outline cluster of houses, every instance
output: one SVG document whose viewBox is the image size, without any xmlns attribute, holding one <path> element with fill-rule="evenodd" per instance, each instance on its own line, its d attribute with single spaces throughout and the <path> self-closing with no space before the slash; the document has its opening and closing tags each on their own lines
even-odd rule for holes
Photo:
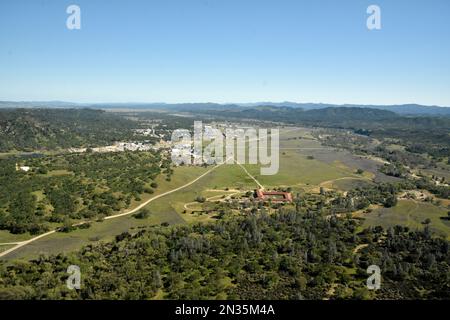
<svg viewBox="0 0 450 320">
<path fill-rule="evenodd" d="M 97 147 L 90 149 L 94 152 L 98 152 L 103 153 L 108 152 L 112 152 L 135 151 L 147 151 L 157 149 L 154 145 L 149 144 L 141 142 L 117 142 L 110 146 Z M 82 153 L 86 152 L 88 148 L 69 148 L 68 151 L 72 153 Z"/>
<path fill-rule="evenodd" d="M 163 135 L 160 135 L 156 134 L 155 130 L 152 126 L 152 128 L 142 129 L 135 129 L 134 131 L 135 133 L 140 135 L 152 137 L 159 138 L 163 137 Z"/>
</svg>

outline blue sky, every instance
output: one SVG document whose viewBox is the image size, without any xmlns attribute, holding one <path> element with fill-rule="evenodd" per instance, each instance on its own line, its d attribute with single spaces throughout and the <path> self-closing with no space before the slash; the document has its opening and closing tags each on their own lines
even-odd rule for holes
<svg viewBox="0 0 450 320">
<path fill-rule="evenodd" d="M 280 101 L 373 104 L 392 104 L 413 103 L 450 106 L 450 1 L 446 0 L 348 0 L 344 1 L 328 0 L 149 0 L 145 1 L 61 0 L 0 0 L 0 100 L 60 100 L 84 102 L 235 102 Z M 372 4 L 380 5 L 382 29 L 370 31 L 366 28 L 367 7 Z M 81 7 L 81 30 L 66 29 L 67 8 L 72 3 Z"/>
</svg>

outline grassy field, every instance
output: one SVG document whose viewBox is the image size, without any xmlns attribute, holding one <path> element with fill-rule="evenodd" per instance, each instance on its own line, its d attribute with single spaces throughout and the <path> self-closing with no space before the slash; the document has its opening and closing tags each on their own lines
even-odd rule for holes
<svg viewBox="0 0 450 320">
<path fill-rule="evenodd" d="M 194 201 L 197 196 L 210 197 L 214 195 L 227 194 L 227 192 L 212 192 L 208 190 L 214 189 L 223 190 L 227 188 L 231 189 L 250 190 L 256 189 L 257 185 L 238 165 L 223 165 L 212 172 L 207 176 L 179 192 L 174 193 L 150 203 L 147 207 L 152 213 L 164 214 L 164 212 L 169 212 L 174 211 L 181 214 L 181 217 L 185 220 L 189 222 L 205 221 L 211 218 L 207 215 L 200 216 L 188 214 L 183 214 L 185 204 Z"/>
<path fill-rule="evenodd" d="M 323 148 L 305 149 L 301 149 L 298 151 L 305 155 L 309 154 L 317 160 L 324 162 L 331 165 L 338 165 L 344 166 L 354 172 L 358 169 L 362 169 L 364 172 L 364 176 L 379 182 L 393 182 L 398 181 L 401 179 L 385 175 L 386 174 L 380 173 L 379 168 L 382 164 L 379 159 L 371 159 L 373 158 L 353 154 L 346 150 L 337 150 L 331 147 L 321 147 Z"/>
<path fill-rule="evenodd" d="M 364 215 L 364 227 L 381 225 L 380 226 L 386 228 L 397 225 L 409 226 L 412 229 L 423 229 L 424 225 L 421 223 L 428 218 L 431 220 L 430 228 L 436 233 L 445 237 L 450 240 L 450 221 L 441 219 L 441 217 L 447 216 L 447 211 L 444 209 L 428 203 L 424 203 L 411 200 L 400 200 L 396 206 L 392 208 L 381 208 Z"/>
<path fill-rule="evenodd" d="M 289 186 L 293 187 L 298 186 L 318 185 L 324 182 L 338 179 L 347 178 L 353 179 L 370 178 L 375 175 L 369 171 L 365 172 L 363 176 L 355 174 L 356 169 L 360 168 L 364 162 L 365 164 L 364 169 L 370 167 L 368 164 L 372 164 L 371 160 L 365 159 L 355 156 L 349 155 L 344 157 L 342 152 L 338 152 L 331 147 L 324 146 L 318 141 L 313 139 L 311 133 L 312 129 L 298 128 L 298 130 L 291 131 L 281 130 L 280 137 L 280 166 L 278 174 L 271 176 L 264 176 L 260 175 L 259 166 L 253 165 L 246 165 L 247 170 L 253 175 L 265 186 L 271 188 L 279 186 Z M 377 169 L 374 165 L 371 169 Z"/>
<path fill-rule="evenodd" d="M 285 135 L 281 135 L 280 140 L 280 146 L 288 149 L 281 149 L 280 156 L 280 167 L 277 175 L 260 175 L 260 165 L 243 165 L 266 189 L 270 189 L 280 187 L 300 187 L 317 185 L 325 181 L 344 178 L 357 178 L 361 179 L 361 175 L 355 175 L 352 169 L 340 163 L 328 163 L 314 159 L 308 159 L 307 155 L 309 150 L 298 149 L 295 147 L 304 147 L 306 146 L 314 148 L 320 147 L 319 142 L 309 139 L 298 139 L 299 136 L 307 136 L 307 131 L 301 129 L 297 131 L 291 131 Z M 185 204 L 194 201 L 197 196 L 207 197 L 212 196 L 211 192 L 206 191 L 212 189 L 238 189 L 242 191 L 253 190 L 259 186 L 247 175 L 243 169 L 236 165 L 230 165 L 226 164 L 219 168 L 203 179 L 199 181 L 180 192 L 175 193 L 151 203 L 146 207 L 152 212 L 159 213 L 174 211 L 178 212 L 188 222 L 204 221 L 209 219 L 208 215 L 196 216 L 188 213 L 183 214 Z M 196 208 L 201 206 L 194 206 L 191 208 Z M 290 137 L 289 141 L 286 137 Z"/>
<path fill-rule="evenodd" d="M 260 167 L 257 165 L 245 165 L 248 171 L 262 184 L 267 188 L 272 188 L 280 186 L 292 186 L 317 185 L 325 181 L 346 177 L 357 177 L 350 168 L 347 168 L 336 163 L 334 164 L 330 164 L 314 159 L 308 159 L 308 156 L 295 150 L 285 150 L 280 155 L 280 165 L 278 173 L 275 175 L 260 175 Z"/>
<path fill-rule="evenodd" d="M 13 234 L 6 230 L 0 230 L 0 243 L 15 242 L 17 242 L 29 239 L 32 236 L 28 233 L 20 234 Z"/>
<path fill-rule="evenodd" d="M 343 191 L 347 191 L 358 187 L 363 187 L 368 186 L 372 184 L 369 179 L 359 178 L 355 178 L 344 178 L 330 182 L 329 184 L 323 185 L 325 187 L 339 190 Z"/>
<path fill-rule="evenodd" d="M 13 247 L 13 245 L 0 245 L 0 253 L 9 249 Z"/>
<path fill-rule="evenodd" d="M 296 127 L 294 131 L 293 129 L 295 128 L 290 127 L 280 128 L 280 141 L 292 141 L 294 144 L 296 141 L 303 140 L 312 140 L 314 139 L 312 135 L 312 133 L 313 129 L 309 128 L 300 127 Z"/>
</svg>

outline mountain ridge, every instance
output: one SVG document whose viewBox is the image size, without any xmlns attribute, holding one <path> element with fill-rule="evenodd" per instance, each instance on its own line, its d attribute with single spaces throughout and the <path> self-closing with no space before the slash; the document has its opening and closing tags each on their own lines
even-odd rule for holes
<svg viewBox="0 0 450 320">
<path fill-rule="evenodd" d="M 171 109 L 181 111 L 196 108 L 207 110 L 218 110 L 231 109 L 242 110 L 261 106 L 282 108 L 280 107 L 287 107 L 306 110 L 313 110 L 329 108 L 367 108 L 391 111 L 401 115 L 423 116 L 450 116 L 450 107 L 439 106 L 433 105 L 431 106 L 416 104 L 385 105 L 355 104 L 340 104 L 318 103 L 301 103 L 285 101 L 286 102 L 266 102 L 244 103 L 222 103 L 204 102 L 182 103 L 146 102 L 124 102 L 116 103 L 112 102 L 96 103 L 81 103 L 62 101 L 0 101 L 0 108 L 85 108 L 108 109 L 128 108 L 143 109 Z"/>
</svg>

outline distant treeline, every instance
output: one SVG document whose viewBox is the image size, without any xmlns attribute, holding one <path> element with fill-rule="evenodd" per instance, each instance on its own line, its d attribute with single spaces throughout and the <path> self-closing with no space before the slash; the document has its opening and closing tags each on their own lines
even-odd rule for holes
<svg viewBox="0 0 450 320">
<path fill-rule="evenodd" d="M 333 107 L 309 110 L 303 110 L 299 108 L 264 106 L 241 110 L 201 110 L 193 109 L 189 112 L 201 115 L 211 115 L 219 118 L 240 119 L 252 119 L 279 122 L 290 124 L 348 129 L 360 134 L 366 135 L 376 138 L 382 138 L 401 139 L 411 152 L 424 152 L 436 157 L 450 157 L 450 117 L 417 116 L 419 117 L 402 116 L 391 111 L 377 109 L 353 107 Z"/>
</svg>

